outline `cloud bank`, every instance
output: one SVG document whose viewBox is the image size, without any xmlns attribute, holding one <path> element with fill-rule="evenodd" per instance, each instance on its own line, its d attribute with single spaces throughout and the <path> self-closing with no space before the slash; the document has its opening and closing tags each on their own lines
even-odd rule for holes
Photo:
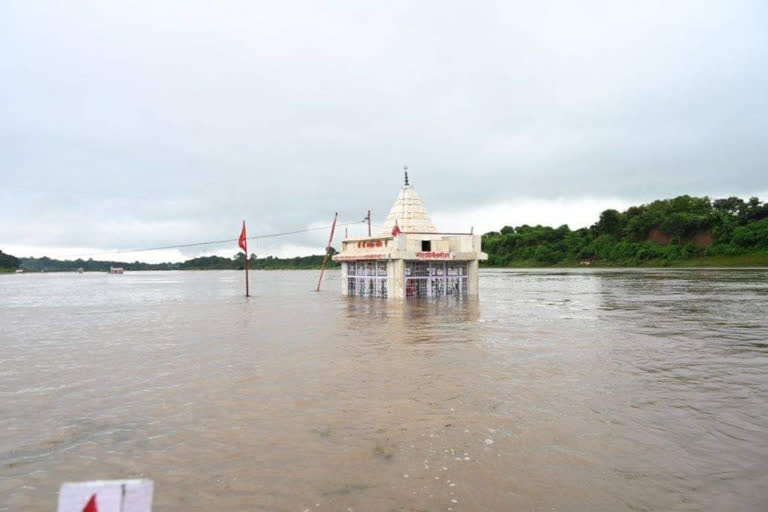
<svg viewBox="0 0 768 512">
<path fill-rule="evenodd" d="M 412 180 L 439 226 L 470 225 L 482 231 L 524 223 L 589 225 L 604 206 L 622 206 L 683 193 L 750 196 L 768 190 L 768 151 L 764 142 L 768 127 L 768 8 L 764 2 L 648 2 L 433 3 L 365 5 L 356 2 L 256 4 L 252 2 L 6 3 L 0 7 L 0 125 L 0 247 L 26 255 L 115 250 L 235 237 L 242 218 L 248 219 L 250 233 L 271 233 L 330 223 L 334 210 L 347 221 L 360 220 L 372 208 L 375 220 L 383 219 L 401 183 L 401 165 L 409 164 Z M 321 251 L 327 234 L 315 232 L 297 237 L 264 240 L 257 253 L 282 255 Z M 181 258 L 188 255 L 172 252 L 163 256 Z"/>
</svg>

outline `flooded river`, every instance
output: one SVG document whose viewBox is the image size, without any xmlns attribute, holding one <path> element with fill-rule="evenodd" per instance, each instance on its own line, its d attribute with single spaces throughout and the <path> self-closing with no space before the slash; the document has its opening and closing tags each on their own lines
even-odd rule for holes
<svg viewBox="0 0 768 512">
<path fill-rule="evenodd" d="M 155 480 L 155 510 L 279 511 L 736 510 L 768 510 L 768 270 L 527 270 L 482 272 L 479 301 L 430 300 L 401 303 L 339 296 L 339 274 L 331 271 L 321 293 L 312 292 L 318 272 L 253 272 L 251 279 L 253 298 L 242 298 L 242 273 L 225 271 L 106 274 L 0 275 L 0 511 L 52 511 L 61 482 L 141 476 Z"/>
</svg>

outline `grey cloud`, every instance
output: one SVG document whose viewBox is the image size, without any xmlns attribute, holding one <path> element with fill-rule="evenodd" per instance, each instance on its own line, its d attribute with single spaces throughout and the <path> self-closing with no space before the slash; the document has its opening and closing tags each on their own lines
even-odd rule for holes
<svg viewBox="0 0 768 512">
<path fill-rule="evenodd" d="M 402 163 L 409 164 L 414 183 L 432 210 L 469 209 L 522 197 L 617 197 L 637 201 L 683 193 L 748 195 L 766 189 L 768 110 L 768 8 L 756 2 L 556 2 L 480 4 L 408 3 L 363 6 L 359 2 L 266 4 L 205 2 L 114 4 L 5 3 L 0 9 L 0 94 L 0 167 L 4 181 L 0 193 L 0 243 L 124 248 L 227 237 L 245 216 L 253 233 L 287 230 L 329 220 L 334 210 L 355 221 L 370 207 L 383 218 L 397 191 Z M 323 247 L 322 235 L 292 237 L 291 244 Z M 288 241 L 263 242 L 267 251 Z"/>
</svg>

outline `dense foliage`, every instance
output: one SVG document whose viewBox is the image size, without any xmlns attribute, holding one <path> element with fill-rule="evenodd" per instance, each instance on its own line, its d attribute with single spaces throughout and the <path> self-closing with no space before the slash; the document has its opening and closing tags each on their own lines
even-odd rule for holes
<svg viewBox="0 0 768 512">
<path fill-rule="evenodd" d="M 11 255 L 7 254 L 0 250 L 0 271 L 4 271 L 6 272 L 15 270 L 19 266 L 19 259 Z"/>
<path fill-rule="evenodd" d="M 752 255 L 756 257 L 755 262 L 768 262 L 768 203 L 762 203 L 756 196 L 747 201 L 735 197 L 713 200 L 707 197 L 693 197 L 686 195 L 629 208 L 625 211 L 606 210 L 592 227 L 572 230 L 565 224 L 557 228 L 525 225 L 514 227 L 506 226 L 498 232 L 490 232 L 483 235 L 483 250 L 489 254 L 488 266 L 572 265 L 581 263 L 615 265 L 669 264 L 694 258 L 725 257 Z"/>
<path fill-rule="evenodd" d="M 322 264 L 324 255 L 317 255 L 289 258 L 279 258 L 271 256 L 264 258 L 257 258 L 255 254 L 251 254 L 249 258 L 249 268 L 257 270 L 305 269 L 318 269 Z M 231 259 L 215 256 L 195 258 L 179 264 L 179 268 L 183 270 L 237 269 L 240 270 L 244 268 L 244 253 L 239 253 Z M 339 266 L 329 258 L 327 266 L 332 267 Z M 336 253 L 332 248 L 332 254 Z"/>
<path fill-rule="evenodd" d="M 77 271 L 80 267 L 85 271 L 92 271 L 107 272 L 112 266 L 134 271 L 141 270 L 238 270 L 244 269 L 244 253 L 239 253 L 232 258 L 216 256 L 210 256 L 194 258 L 180 263 L 162 263 L 152 264 L 137 261 L 133 262 L 126 262 L 103 260 L 84 259 L 70 260 L 59 260 L 46 257 L 36 258 L 21 258 L 19 266 L 27 271 L 35 272 L 42 271 L 50 272 L 69 271 Z M 258 270 L 297 269 L 313 269 L 321 267 L 323 255 L 318 255 L 290 258 L 278 258 L 270 256 L 265 258 L 257 258 L 255 254 L 251 254 L 249 261 L 249 268 Z M 339 266 L 329 259 L 328 268 Z M 335 255 L 335 250 L 331 249 L 331 253 Z"/>
</svg>

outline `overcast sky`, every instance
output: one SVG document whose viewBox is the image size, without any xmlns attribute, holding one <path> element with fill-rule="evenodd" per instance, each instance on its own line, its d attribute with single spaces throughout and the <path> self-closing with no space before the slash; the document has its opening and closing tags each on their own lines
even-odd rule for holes
<svg viewBox="0 0 768 512">
<path fill-rule="evenodd" d="M 360 220 L 371 207 L 374 221 L 383 221 L 401 184 L 403 163 L 439 229 L 488 231 L 509 224 L 590 225 L 601 210 L 682 194 L 768 196 L 768 1 L 500 2 L 211 2 L 68 2 L 0 1 L 0 248 L 19 256 L 78 256 L 115 250 L 236 237 L 244 217 L 252 235 L 328 225 L 338 209 L 343 222 Z M 258 254 L 291 255 L 321 252 L 328 234 L 321 230 L 309 234 L 258 241 L 250 248 Z M 216 253 L 233 255 L 235 244 L 190 250 L 132 254 L 123 258 L 156 261 Z"/>
</svg>

